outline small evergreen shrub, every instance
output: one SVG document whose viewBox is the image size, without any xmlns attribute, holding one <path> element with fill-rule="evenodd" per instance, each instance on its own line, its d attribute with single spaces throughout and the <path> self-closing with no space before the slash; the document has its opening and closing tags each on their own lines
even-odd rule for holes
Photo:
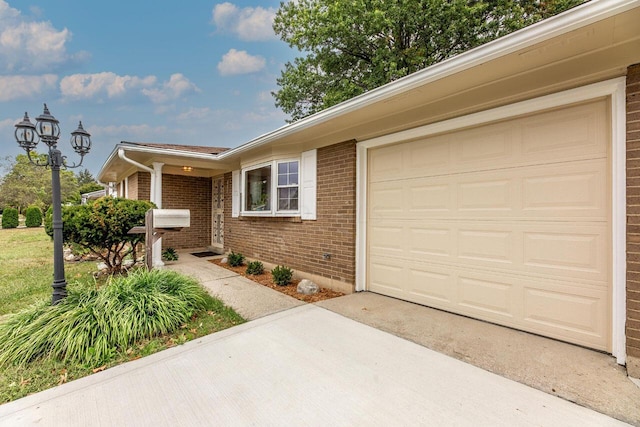
<svg viewBox="0 0 640 427">
<path fill-rule="evenodd" d="M 243 254 L 239 253 L 234 253 L 232 250 L 231 252 L 227 257 L 229 266 L 235 267 L 243 265 L 244 263 L 245 258 Z"/>
<path fill-rule="evenodd" d="M 176 251 L 173 247 L 167 247 L 162 253 L 162 259 L 166 261 L 177 261 L 179 257 L 177 252 Z"/>
<path fill-rule="evenodd" d="M 18 228 L 19 222 L 18 209 L 8 207 L 4 209 L 2 219 L 2 229 L 14 228 Z"/>
<path fill-rule="evenodd" d="M 42 212 L 39 207 L 35 206 L 31 206 L 26 209 L 25 216 L 25 223 L 26 227 L 40 227 L 42 224 Z"/>
<path fill-rule="evenodd" d="M 246 273 L 248 275 L 259 275 L 263 273 L 264 272 L 264 268 L 263 264 L 259 261 L 252 261 L 247 264 Z"/>
<path fill-rule="evenodd" d="M 278 265 L 271 272 L 274 283 L 280 286 L 284 286 L 288 285 L 291 281 L 293 274 L 293 270 L 285 266 Z"/>
</svg>

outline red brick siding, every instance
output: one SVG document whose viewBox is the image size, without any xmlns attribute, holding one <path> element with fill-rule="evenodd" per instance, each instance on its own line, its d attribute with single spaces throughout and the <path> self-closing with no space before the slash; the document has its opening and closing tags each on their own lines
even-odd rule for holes
<svg viewBox="0 0 640 427">
<path fill-rule="evenodd" d="M 163 174 L 162 190 L 163 188 L 162 209 L 190 209 L 190 227 L 179 232 L 166 233 L 163 238 L 163 248 L 172 247 L 178 249 L 200 248 L 207 247 L 211 241 L 211 178 Z"/>
<path fill-rule="evenodd" d="M 355 252 L 356 196 L 355 192 L 356 176 L 356 147 L 355 142 L 350 141 L 319 149 L 317 159 L 317 221 L 302 221 L 290 218 L 231 218 L 231 203 L 225 203 L 225 248 L 267 262 L 286 265 L 295 270 L 318 275 L 350 284 L 355 284 Z M 231 173 L 226 173 L 225 178 L 225 200 L 232 200 L 231 187 Z M 331 253 L 331 259 L 323 260 L 323 253 Z"/>
<path fill-rule="evenodd" d="M 626 292 L 627 317 L 626 321 L 627 355 L 634 358 L 640 358 L 640 209 L 640 63 L 627 68 L 626 95 L 626 122 L 627 176 L 627 271 Z"/>
</svg>

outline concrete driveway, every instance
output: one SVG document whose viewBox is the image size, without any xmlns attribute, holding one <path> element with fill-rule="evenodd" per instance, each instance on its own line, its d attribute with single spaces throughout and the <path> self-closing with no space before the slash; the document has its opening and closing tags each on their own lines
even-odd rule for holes
<svg viewBox="0 0 640 427">
<path fill-rule="evenodd" d="M 305 305 L 291 308 L 106 371 L 0 406 L 0 426 L 140 426 L 303 425 L 315 426 L 340 425 L 388 426 L 392 425 L 501 426 L 615 426 L 624 424 L 612 418 L 491 373 L 317 306 Z"/>
</svg>

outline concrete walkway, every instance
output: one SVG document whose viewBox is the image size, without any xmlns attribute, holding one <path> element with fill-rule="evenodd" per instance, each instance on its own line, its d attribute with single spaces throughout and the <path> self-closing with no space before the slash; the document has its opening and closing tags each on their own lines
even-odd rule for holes
<svg viewBox="0 0 640 427">
<path fill-rule="evenodd" d="M 314 305 L 304 305 L 299 301 L 264 287 L 191 255 L 181 253 L 180 262 L 169 267 L 198 278 L 208 289 L 251 321 L 247 323 L 40 393 L 0 406 L 0 426 L 68 426 L 281 425 L 469 425 L 604 426 L 625 424 L 612 418 L 426 348 L 439 342 L 446 352 L 449 346 L 468 355 L 471 363 L 488 356 L 462 342 L 455 344 L 455 334 L 444 334 L 431 325 L 426 332 L 423 324 L 443 323 L 452 319 L 431 318 L 427 308 L 367 293 L 346 296 Z M 624 406 L 622 419 L 639 424 Z M 467 328 L 466 324 L 453 321 L 451 329 Z M 596 384 L 583 392 L 597 394 Z M 472 334 L 487 334 L 489 330 L 475 329 Z M 475 323 L 513 332 L 518 332 L 475 321 Z M 490 339 L 514 338 L 507 335 Z"/>
</svg>

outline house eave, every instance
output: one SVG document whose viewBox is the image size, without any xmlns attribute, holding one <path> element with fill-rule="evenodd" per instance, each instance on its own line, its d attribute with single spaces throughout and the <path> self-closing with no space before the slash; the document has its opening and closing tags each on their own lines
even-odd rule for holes
<svg viewBox="0 0 640 427">
<path fill-rule="evenodd" d="M 145 147 L 125 146 L 127 152 L 142 152 L 159 159 L 165 156 L 203 162 L 213 168 L 234 168 L 257 153 L 268 153 L 280 146 L 302 151 L 348 140 L 358 141 L 439 121 L 526 99 L 623 75 L 630 61 L 640 62 L 640 31 L 637 25 L 640 20 L 640 0 L 593 0 L 573 9 L 456 56 L 298 121 L 284 126 L 217 155 L 211 155 Z M 106 180 L 105 169 L 113 164 L 119 145 L 106 161 L 98 176 Z"/>
</svg>

